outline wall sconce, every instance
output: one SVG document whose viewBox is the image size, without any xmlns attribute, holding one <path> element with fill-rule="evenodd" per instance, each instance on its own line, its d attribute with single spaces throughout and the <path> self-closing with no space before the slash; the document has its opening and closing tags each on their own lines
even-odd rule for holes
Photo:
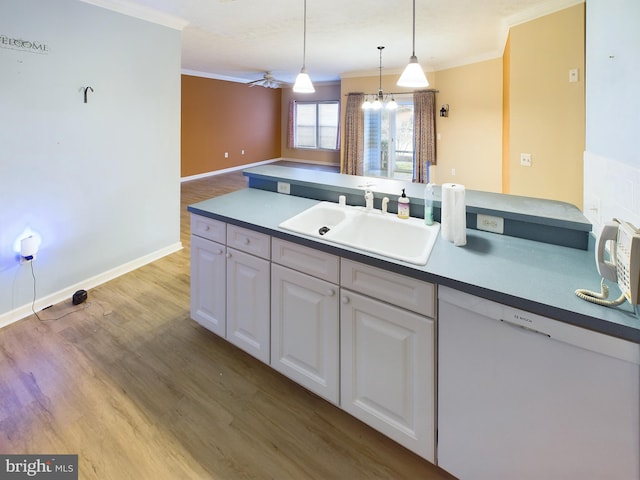
<svg viewBox="0 0 640 480">
<path fill-rule="evenodd" d="M 444 106 L 443 104 L 440 110 L 440 117 L 448 117 L 449 109 L 449 104 L 445 104 Z"/>
</svg>

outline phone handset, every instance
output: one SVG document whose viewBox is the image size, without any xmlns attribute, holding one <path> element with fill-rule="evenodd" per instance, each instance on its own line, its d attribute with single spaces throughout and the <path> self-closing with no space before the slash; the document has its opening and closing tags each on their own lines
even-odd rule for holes
<svg viewBox="0 0 640 480">
<path fill-rule="evenodd" d="M 599 293 L 584 289 L 576 289 L 575 294 L 581 299 L 604 306 L 617 306 L 623 304 L 626 300 L 624 293 L 617 300 L 608 300 L 609 290 L 605 283 L 605 279 L 618 283 L 617 272 L 617 240 L 620 223 L 616 218 L 614 220 L 605 224 L 597 240 L 595 251 L 595 258 L 598 271 L 602 278 L 601 283 L 601 290 Z M 608 242 L 611 242 L 609 250 L 610 261 L 605 260 L 605 248 Z"/>
<path fill-rule="evenodd" d="M 595 258 L 598 271 L 601 277 L 605 278 L 613 282 L 617 282 L 616 247 L 617 236 L 620 224 L 617 220 L 608 222 L 604 225 L 601 233 L 597 240 L 595 251 Z M 609 248 L 611 261 L 605 260 L 605 250 L 607 242 L 614 242 Z"/>
</svg>

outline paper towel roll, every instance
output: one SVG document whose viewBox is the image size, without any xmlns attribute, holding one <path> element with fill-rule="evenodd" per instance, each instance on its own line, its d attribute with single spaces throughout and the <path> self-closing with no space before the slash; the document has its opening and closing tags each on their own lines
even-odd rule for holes
<svg viewBox="0 0 640 480">
<path fill-rule="evenodd" d="M 446 183 L 442 185 L 441 193 L 442 197 L 441 206 L 441 229 L 443 238 L 457 246 L 462 246 L 466 245 L 466 212 L 465 189 L 463 185 L 451 183 Z"/>
</svg>

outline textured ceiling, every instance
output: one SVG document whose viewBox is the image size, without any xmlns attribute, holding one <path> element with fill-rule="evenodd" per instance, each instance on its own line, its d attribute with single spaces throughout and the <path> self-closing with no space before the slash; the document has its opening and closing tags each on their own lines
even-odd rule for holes
<svg viewBox="0 0 640 480">
<path fill-rule="evenodd" d="M 260 79 L 265 71 L 270 71 L 276 79 L 292 82 L 302 66 L 304 5 L 303 0 L 82 0 L 90 3 L 173 26 L 184 25 L 182 37 L 182 68 L 186 71 L 197 72 L 218 78 L 240 81 Z M 412 0 L 307 0 L 307 34 L 306 67 L 314 83 L 339 80 L 343 76 L 377 73 L 379 59 L 377 46 L 384 46 L 382 61 L 385 73 L 399 73 L 409 60 L 412 48 Z M 582 0 L 416 0 L 416 54 L 424 71 L 433 71 L 501 56 L 509 27 L 582 2 Z"/>
</svg>

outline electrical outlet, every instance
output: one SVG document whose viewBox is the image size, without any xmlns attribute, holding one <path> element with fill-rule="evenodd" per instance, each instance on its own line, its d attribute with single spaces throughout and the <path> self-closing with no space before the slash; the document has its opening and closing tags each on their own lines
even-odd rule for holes
<svg viewBox="0 0 640 480">
<path fill-rule="evenodd" d="M 579 72 L 577 68 L 575 68 L 569 70 L 569 81 L 570 83 L 574 83 L 578 82 L 579 78 Z"/>
<path fill-rule="evenodd" d="M 477 214 L 477 226 L 478 230 L 482 230 L 495 233 L 504 234 L 504 220 L 502 217 L 492 216 L 481 214 Z"/>
<path fill-rule="evenodd" d="M 224 158 L 228 158 L 229 157 L 229 153 L 227 152 L 224 153 Z"/>
<path fill-rule="evenodd" d="M 521 153 L 520 156 L 520 165 L 522 166 L 531 167 L 532 165 L 532 155 L 529 153 Z"/>
<path fill-rule="evenodd" d="M 290 194 L 290 184 L 285 182 L 277 182 L 277 189 L 278 193 L 286 194 Z"/>
</svg>

